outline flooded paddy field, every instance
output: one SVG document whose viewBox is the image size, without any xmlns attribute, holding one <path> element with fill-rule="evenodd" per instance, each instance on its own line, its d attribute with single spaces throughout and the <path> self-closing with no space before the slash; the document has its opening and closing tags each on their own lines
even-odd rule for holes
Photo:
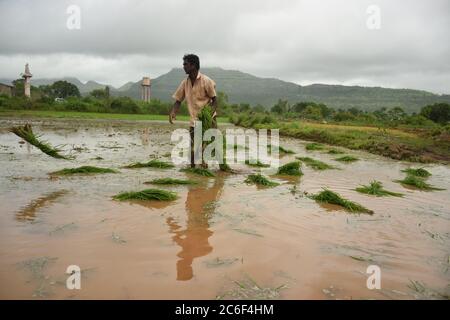
<svg viewBox="0 0 450 320">
<path fill-rule="evenodd" d="M 389 159 L 362 152 L 343 150 L 361 160 L 349 163 L 335 161 L 336 156 L 320 150 L 306 150 L 306 141 L 280 137 L 280 145 L 295 152 L 281 157 L 282 165 L 299 157 L 310 157 L 330 164 L 340 169 L 317 171 L 303 164 L 301 177 L 269 177 L 280 185 L 270 189 L 244 183 L 245 178 L 259 169 L 239 164 L 234 174 L 217 172 L 215 177 L 202 177 L 179 171 L 179 167 L 164 169 L 149 168 L 127 169 L 122 167 L 135 162 L 145 162 L 154 158 L 169 161 L 172 148 L 170 134 L 175 127 L 187 128 L 187 123 L 172 126 L 164 122 L 89 120 L 40 120 L 30 121 L 34 130 L 53 145 L 65 144 L 64 151 L 75 156 L 75 160 L 62 160 L 49 157 L 8 131 L 11 126 L 24 124 L 26 120 L 0 120 L 0 299 L 248 299 L 257 298 L 280 299 L 448 299 L 450 292 L 450 168 L 443 165 L 425 165 L 432 174 L 426 181 L 444 191 L 421 191 L 393 182 L 404 177 L 403 169 L 422 166 Z M 161 189 L 177 192 L 179 199 L 169 202 L 145 201 L 116 201 L 111 198 L 121 192 L 154 188 L 143 182 L 160 178 L 192 179 L 199 183 L 192 185 L 156 186 Z M 325 187 L 374 211 L 373 215 L 350 213 L 335 205 L 320 204 L 307 196 L 321 191 Z M 111 168 L 119 172 L 93 175 L 53 176 L 49 172 L 84 165 Z M 387 190 L 403 193 L 404 197 L 378 197 L 359 193 L 354 189 L 375 179 L 380 181 Z M 67 290 L 65 269 L 71 265 L 81 266 L 81 290 Z M 366 284 L 369 275 L 365 272 L 370 265 L 379 266 L 381 273 L 381 289 L 369 290 Z"/>
</svg>

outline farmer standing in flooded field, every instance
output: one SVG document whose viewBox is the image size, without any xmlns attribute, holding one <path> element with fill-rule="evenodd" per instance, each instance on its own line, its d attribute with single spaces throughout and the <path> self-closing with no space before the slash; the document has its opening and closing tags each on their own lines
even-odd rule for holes
<svg viewBox="0 0 450 320">
<path fill-rule="evenodd" d="M 215 123 L 217 112 L 217 103 L 215 87 L 216 85 L 214 81 L 207 76 L 199 72 L 200 66 L 199 56 L 192 54 L 188 54 L 183 56 L 183 68 L 188 77 L 182 81 L 178 88 L 175 92 L 172 97 L 176 100 L 169 114 L 169 121 L 172 125 L 174 120 L 176 119 L 176 115 L 180 108 L 182 101 L 186 100 L 190 118 L 190 124 L 191 158 L 191 167 L 195 168 L 194 157 L 194 129 L 195 123 L 198 119 L 198 115 L 204 106 L 210 104 L 214 113 L 212 115 Z"/>
</svg>

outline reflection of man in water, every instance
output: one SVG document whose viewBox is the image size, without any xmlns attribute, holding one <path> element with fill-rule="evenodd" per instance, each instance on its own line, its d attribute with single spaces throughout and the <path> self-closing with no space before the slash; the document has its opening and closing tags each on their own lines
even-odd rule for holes
<svg viewBox="0 0 450 320">
<path fill-rule="evenodd" d="M 171 232 L 175 235 L 171 238 L 183 249 L 176 255 L 180 258 L 177 262 L 177 280 L 190 280 L 193 276 L 192 262 L 195 258 L 207 255 L 213 250 L 208 240 L 213 233 L 209 228 L 209 219 L 213 212 L 213 208 L 206 208 L 209 202 L 215 201 L 219 199 L 224 182 L 222 177 L 217 177 L 213 186 L 207 189 L 201 188 L 189 189 L 186 202 L 187 220 L 186 230 L 181 230 L 180 226 L 175 222 L 173 218 L 168 218 L 167 222 Z"/>
</svg>

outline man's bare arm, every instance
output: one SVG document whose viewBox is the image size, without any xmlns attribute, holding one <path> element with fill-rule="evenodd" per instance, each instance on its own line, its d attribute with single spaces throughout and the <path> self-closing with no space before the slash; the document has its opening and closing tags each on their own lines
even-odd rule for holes
<svg viewBox="0 0 450 320">
<path fill-rule="evenodd" d="M 176 119 L 176 115 L 180 109 L 181 103 L 180 101 L 176 101 L 173 106 L 169 114 L 169 121 L 172 125 L 174 120 Z"/>
</svg>

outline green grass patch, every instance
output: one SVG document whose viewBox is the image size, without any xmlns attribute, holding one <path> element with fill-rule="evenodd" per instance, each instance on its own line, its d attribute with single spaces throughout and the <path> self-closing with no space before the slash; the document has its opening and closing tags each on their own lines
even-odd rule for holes
<svg viewBox="0 0 450 320">
<path fill-rule="evenodd" d="M 280 184 L 272 181 L 271 181 L 262 175 L 260 174 L 250 174 L 245 181 L 245 183 L 249 184 L 253 184 L 270 187 L 278 186 Z"/>
<path fill-rule="evenodd" d="M 257 167 L 270 167 L 270 165 L 269 164 L 265 164 L 261 162 L 258 159 L 257 161 L 253 163 L 249 160 L 245 160 L 245 164 L 250 166 Z"/>
<path fill-rule="evenodd" d="M 185 172 L 207 177 L 215 177 L 215 174 L 209 170 L 205 168 L 184 168 L 179 171 Z"/>
<path fill-rule="evenodd" d="M 39 140 L 40 136 L 36 136 L 33 132 L 30 124 L 26 124 L 23 126 L 18 126 L 10 128 L 9 131 L 15 134 L 27 142 L 41 150 L 44 153 L 54 158 L 63 159 L 69 160 L 74 158 L 70 157 L 59 154 L 62 150 L 57 147 L 53 147 L 46 142 Z"/>
<path fill-rule="evenodd" d="M 65 168 L 61 170 L 50 173 L 52 175 L 65 175 L 84 174 L 96 174 L 113 173 L 117 173 L 118 171 L 108 168 L 103 168 L 92 166 L 80 166 L 82 167 L 72 168 Z"/>
<path fill-rule="evenodd" d="M 370 181 L 370 185 L 362 185 L 362 186 L 355 189 L 357 192 L 378 196 L 378 197 L 383 196 L 391 196 L 402 197 L 403 195 L 404 194 L 389 191 L 384 189 L 381 182 L 375 180 L 371 182 Z"/>
<path fill-rule="evenodd" d="M 418 189 L 423 190 L 446 190 L 444 189 L 438 188 L 431 185 L 426 182 L 425 182 L 423 178 L 412 175 L 408 175 L 402 180 L 395 180 L 394 182 L 400 183 L 404 185 L 412 186 Z"/>
<path fill-rule="evenodd" d="M 171 163 L 170 163 L 154 159 L 144 163 L 137 162 L 123 167 L 126 168 L 156 168 L 163 169 L 172 168 L 175 166 Z"/>
<path fill-rule="evenodd" d="M 145 189 L 145 190 L 134 192 L 124 192 L 117 195 L 113 196 L 113 199 L 121 201 L 130 200 L 148 200 L 167 201 L 171 201 L 177 199 L 177 194 L 173 192 L 168 191 L 159 189 Z"/>
<path fill-rule="evenodd" d="M 328 150 L 327 153 L 330 154 L 343 154 L 344 152 L 344 151 L 334 148 L 332 148 Z"/>
<path fill-rule="evenodd" d="M 167 178 L 159 178 L 161 179 L 155 179 L 150 181 L 144 182 L 144 184 L 148 184 L 167 185 L 186 185 L 197 184 L 197 182 L 192 180 L 181 179 Z"/>
<path fill-rule="evenodd" d="M 343 156 L 341 157 L 333 159 L 336 161 L 344 162 L 348 163 L 358 161 L 359 159 L 359 158 L 352 156 Z"/>
<path fill-rule="evenodd" d="M 355 213 L 364 213 L 373 214 L 373 211 L 368 209 L 361 205 L 357 203 L 348 200 L 342 197 L 338 194 L 328 189 L 324 188 L 324 190 L 317 194 L 309 196 L 318 202 L 322 203 L 326 203 L 335 204 L 341 206 L 350 212 Z"/>
<path fill-rule="evenodd" d="M 423 168 L 418 168 L 416 169 L 412 168 L 408 168 L 400 171 L 407 173 L 409 175 L 413 175 L 413 176 L 426 178 L 432 175 L 430 172 Z"/>
<path fill-rule="evenodd" d="M 278 168 L 277 174 L 280 175 L 300 176 L 303 175 L 302 170 L 301 172 L 300 165 L 301 165 L 299 161 L 295 161 L 286 164 Z"/>
<path fill-rule="evenodd" d="M 303 162 L 308 166 L 314 169 L 314 170 L 318 170 L 335 169 L 335 167 L 328 164 L 324 162 L 308 157 L 298 157 L 296 158 Z"/>
<path fill-rule="evenodd" d="M 313 150 L 323 150 L 324 148 L 324 146 L 322 144 L 318 143 L 309 143 L 305 146 L 306 150 L 312 151 Z"/>
</svg>

